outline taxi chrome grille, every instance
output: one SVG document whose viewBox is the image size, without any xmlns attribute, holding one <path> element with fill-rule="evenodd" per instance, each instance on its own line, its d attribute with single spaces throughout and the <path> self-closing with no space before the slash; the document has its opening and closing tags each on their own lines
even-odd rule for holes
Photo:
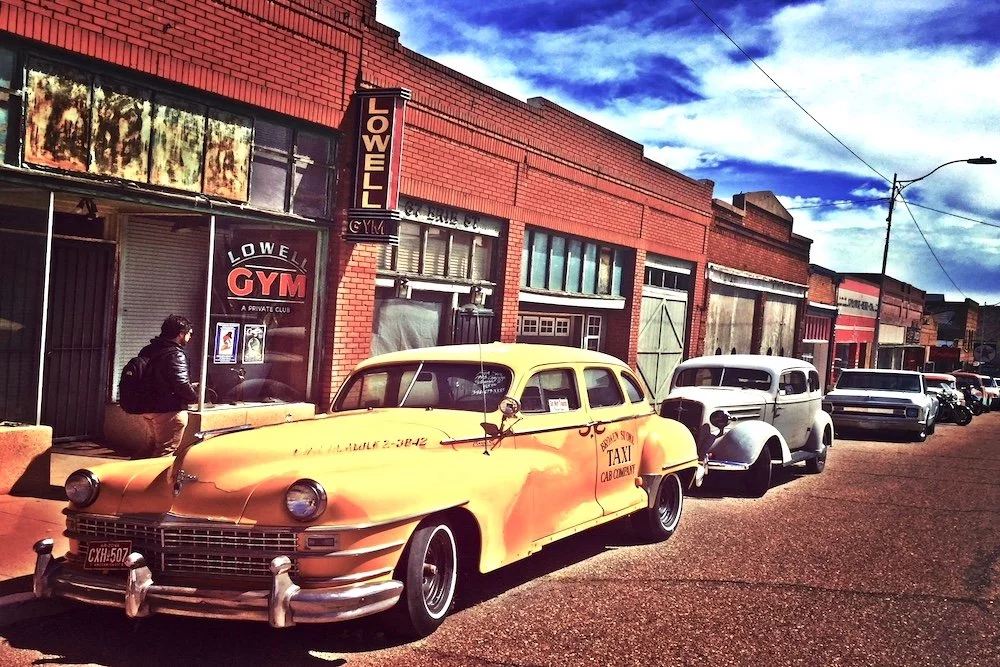
<svg viewBox="0 0 1000 667">
<path fill-rule="evenodd" d="M 284 554 L 293 557 L 293 574 L 297 571 L 297 562 L 294 557 L 297 551 L 297 535 L 293 530 L 281 529 L 240 528 L 228 523 L 176 524 L 101 516 L 70 514 L 67 520 L 67 535 L 80 541 L 79 558 L 85 559 L 89 542 L 110 540 L 131 541 L 133 550 L 143 554 L 152 570 L 164 574 L 180 574 L 196 576 L 257 577 L 270 577 L 269 563 L 275 556 Z"/>
<path fill-rule="evenodd" d="M 704 408 L 702 404 L 696 401 L 685 399 L 669 399 L 662 402 L 660 412 L 661 416 L 666 418 L 673 419 L 682 423 L 697 439 L 697 434 L 703 422 L 704 418 L 703 414 Z"/>
</svg>

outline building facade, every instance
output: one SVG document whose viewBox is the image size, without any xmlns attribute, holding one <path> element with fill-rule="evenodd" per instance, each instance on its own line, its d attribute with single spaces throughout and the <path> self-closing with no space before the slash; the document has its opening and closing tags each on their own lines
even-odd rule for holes
<svg viewBox="0 0 1000 667">
<path fill-rule="evenodd" d="M 867 368 L 871 366 L 879 299 L 879 289 L 878 284 L 846 275 L 842 275 L 837 292 L 838 312 L 834 335 L 834 383 L 840 368 Z"/>
<path fill-rule="evenodd" d="M 324 410 L 351 367 L 373 353 L 421 345 L 499 340 L 559 343 L 603 350 L 635 365 L 657 397 L 664 396 L 672 369 L 682 358 L 703 352 L 706 326 L 713 326 L 713 349 L 749 328 L 746 351 L 795 354 L 804 305 L 809 242 L 791 233 L 791 218 L 765 195 L 740 197 L 717 225 L 712 182 L 695 180 L 644 158 L 641 146 L 537 97 L 522 103 L 400 46 L 397 32 L 375 21 L 375 2 L 182 2 L 156 7 L 135 0 L 87 5 L 27 0 L 0 4 L 0 318 L 0 416 L 11 422 L 50 424 L 57 440 L 99 439 L 126 422 L 115 406 L 119 371 L 172 312 L 198 323 L 187 353 L 202 396 L 191 427 L 291 419 Z M 750 322 L 723 327 L 712 317 L 707 282 L 753 300 Z M 708 258 L 714 238 L 725 247 Z"/>
<path fill-rule="evenodd" d="M 706 281 L 704 354 L 740 353 L 798 357 L 801 351 L 800 329 L 805 317 L 809 275 L 809 249 L 811 241 L 792 232 L 792 217 L 771 192 L 754 192 L 734 196 L 732 205 L 716 199 L 713 203 L 715 213 L 708 248 L 708 266 Z"/>
<path fill-rule="evenodd" d="M 837 295 L 841 277 L 835 272 L 814 264 L 809 264 L 809 283 L 808 304 L 803 325 L 801 357 L 815 365 L 819 373 L 821 384 L 826 392 L 833 384 L 833 369 L 835 342 L 835 329 L 837 321 L 838 305 Z"/>
</svg>

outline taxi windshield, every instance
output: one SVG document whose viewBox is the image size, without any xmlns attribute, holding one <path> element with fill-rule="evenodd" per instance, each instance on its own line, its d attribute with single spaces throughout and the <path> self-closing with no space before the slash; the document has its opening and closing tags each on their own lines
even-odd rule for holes
<svg viewBox="0 0 1000 667">
<path fill-rule="evenodd" d="M 424 408 L 490 412 L 497 409 L 500 401 L 509 393 L 513 375 L 509 368 L 490 364 L 443 362 L 411 362 L 398 364 L 370 367 L 357 372 L 350 377 L 332 406 L 334 412 L 372 408 Z"/>
</svg>

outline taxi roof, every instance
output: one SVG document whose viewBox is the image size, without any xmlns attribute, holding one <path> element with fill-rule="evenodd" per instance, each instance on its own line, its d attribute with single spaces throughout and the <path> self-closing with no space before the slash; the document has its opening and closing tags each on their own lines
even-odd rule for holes
<svg viewBox="0 0 1000 667">
<path fill-rule="evenodd" d="M 357 368 L 386 364 L 427 361 L 478 362 L 499 364 L 515 368 L 521 368 L 554 363 L 600 363 L 624 367 L 628 367 L 623 361 L 611 355 L 575 347 L 522 343 L 505 343 L 495 342 L 480 345 L 474 344 L 449 345 L 417 348 L 387 353 L 371 357 L 359 363 Z"/>
</svg>

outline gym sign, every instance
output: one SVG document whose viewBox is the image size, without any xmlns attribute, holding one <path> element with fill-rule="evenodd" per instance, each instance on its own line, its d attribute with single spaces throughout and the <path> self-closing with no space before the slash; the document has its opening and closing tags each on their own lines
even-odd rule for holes
<svg viewBox="0 0 1000 667">
<path fill-rule="evenodd" d="M 359 121 L 354 193 L 352 206 L 349 210 L 344 237 L 349 242 L 387 243 L 398 246 L 399 239 L 398 232 L 400 215 L 397 210 L 405 104 L 412 94 L 406 89 L 358 90 Z"/>
</svg>

